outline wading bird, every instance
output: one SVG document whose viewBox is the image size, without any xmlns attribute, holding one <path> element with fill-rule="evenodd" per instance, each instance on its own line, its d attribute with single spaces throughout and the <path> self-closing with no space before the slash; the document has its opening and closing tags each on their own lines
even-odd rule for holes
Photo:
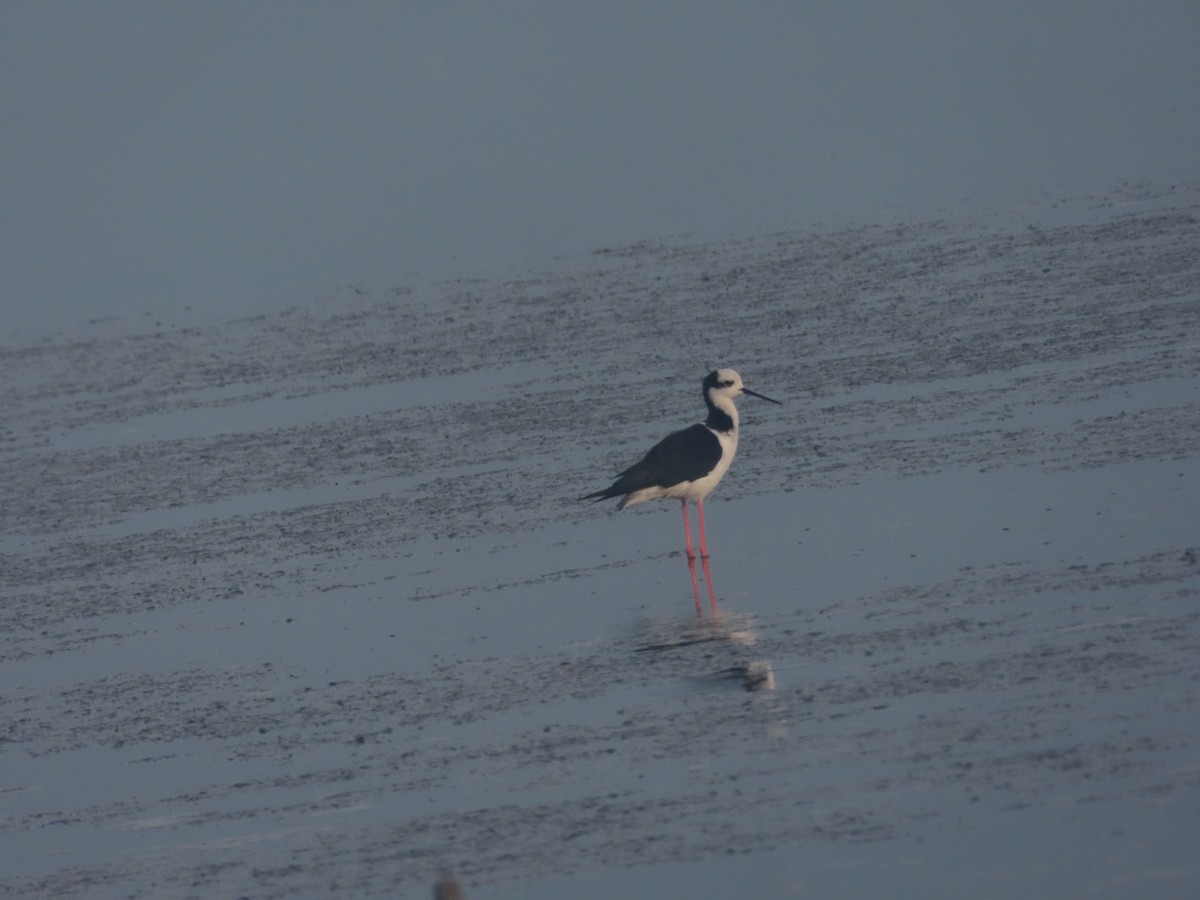
<svg viewBox="0 0 1200 900">
<path fill-rule="evenodd" d="M 609 487 L 579 499 L 597 501 L 619 497 L 618 509 L 655 499 L 681 499 L 684 519 L 685 544 L 698 612 L 699 608 L 699 592 L 695 571 L 696 554 L 693 546 L 688 509 L 688 499 L 696 500 L 700 540 L 700 553 L 712 608 L 716 613 L 716 601 L 708 570 L 708 553 L 702 501 L 717 485 L 730 467 L 737 450 L 739 421 L 735 398 L 745 394 L 777 404 L 781 402 L 745 388 L 739 374 L 732 369 L 724 368 L 709 373 L 702 382 L 702 390 L 708 413 L 705 421 L 672 433 L 650 449 L 641 460 L 621 473 Z"/>
</svg>

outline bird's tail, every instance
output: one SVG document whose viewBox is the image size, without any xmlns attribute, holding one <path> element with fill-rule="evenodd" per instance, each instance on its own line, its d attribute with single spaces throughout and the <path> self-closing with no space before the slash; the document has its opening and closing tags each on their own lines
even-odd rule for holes
<svg viewBox="0 0 1200 900">
<path fill-rule="evenodd" d="M 618 497 L 623 498 L 617 509 L 624 507 L 624 495 L 628 492 L 611 486 L 602 490 L 578 498 L 579 501 L 590 500 L 594 502 L 598 502 Z"/>
</svg>

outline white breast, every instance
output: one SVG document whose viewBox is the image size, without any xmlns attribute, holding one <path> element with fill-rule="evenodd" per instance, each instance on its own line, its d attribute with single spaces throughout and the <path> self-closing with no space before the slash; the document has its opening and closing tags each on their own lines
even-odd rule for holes
<svg viewBox="0 0 1200 900">
<path fill-rule="evenodd" d="M 728 433 L 708 429 L 716 436 L 722 447 L 722 455 L 715 468 L 706 475 L 694 481 L 680 483 L 664 490 L 663 497 L 697 500 L 706 497 L 719 483 L 730 467 L 737 449 L 738 437 L 738 430 L 736 427 Z"/>
</svg>

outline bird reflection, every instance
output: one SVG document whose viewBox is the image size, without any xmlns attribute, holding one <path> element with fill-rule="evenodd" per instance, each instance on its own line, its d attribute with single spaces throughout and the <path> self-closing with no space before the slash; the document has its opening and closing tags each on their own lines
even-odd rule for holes
<svg viewBox="0 0 1200 900">
<path fill-rule="evenodd" d="M 735 614 L 727 614 L 719 618 L 705 619 L 698 623 L 693 620 L 645 620 L 636 627 L 642 642 L 635 648 L 639 652 L 667 651 L 705 643 L 723 643 L 735 648 L 753 646 L 757 640 L 747 617 Z"/>
<path fill-rule="evenodd" d="M 764 658 L 748 658 L 753 647 L 757 644 L 757 636 L 748 616 L 726 614 L 722 617 L 695 622 L 645 620 L 637 627 L 643 641 L 637 648 L 637 652 L 662 652 L 683 650 L 701 644 L 725 645 L 728 661 L 734 664 L 700 676 L 703 681 L 737 682 L 748 692 L 771 691 L 775 689 L 775 676 L 771 660 Z M 711 662 L 717 649 L 705 650 L 705 660 Z"/>
</svg>

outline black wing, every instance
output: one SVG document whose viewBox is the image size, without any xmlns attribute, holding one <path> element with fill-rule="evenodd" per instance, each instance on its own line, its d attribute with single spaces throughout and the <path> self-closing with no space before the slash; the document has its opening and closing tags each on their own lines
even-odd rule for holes
<svg viewBox="0 0 1200 900">
<path fill-rule="evenodd" d="M 693 481 L 705 475 L 715 467 L 721 456 L 721 447 L 716 435 L 702 424 L 696 424 L 688 428 L 672 433 L 657 444 L 638 462 L 620 474 L 615 482 L 608 488 L 582 498 L 602 500 L 623 495 L 649 487 L 670 487 L 685 481 Z"/>
</svg>

